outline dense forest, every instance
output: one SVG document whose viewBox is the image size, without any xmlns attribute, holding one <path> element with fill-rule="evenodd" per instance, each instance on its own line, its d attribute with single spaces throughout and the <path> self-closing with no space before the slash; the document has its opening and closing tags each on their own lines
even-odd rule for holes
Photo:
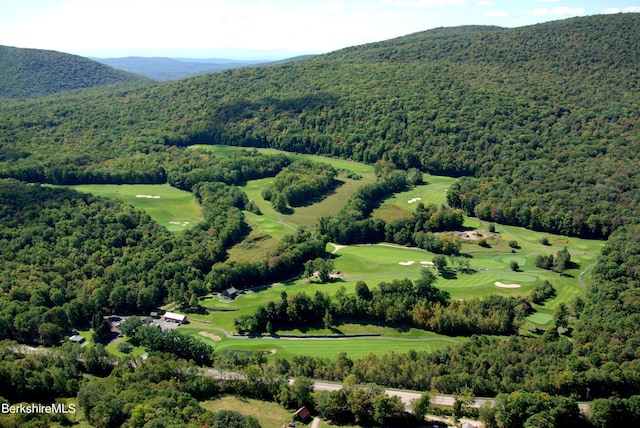
<svg viewBox="0 0 640 428">
<path fill-rule="evenodd" d="M 59 52 L 35 49 L 29 49 L 0 46 L 0 97 L 11 98 L 27 98 L 40 97 L 56 93 L 105 85 L 110 85 L 121 83 L 144 82 L 145 78 L 141 76 L 115 69 L 83 57 Z"/>
<path fill-rule="evenodd" d="M 91 89 L 33 99 L 2 100 L 0 115 L 0 338 L 14 340 L 0 347 L 0 379 L 16 393 L 11 402 L 75 397 L 86 417 L 94 426 L 143 426 L 147 417 L 159 425 L 256 427 L 256 421 L 233 414 L 216 414 L 204 410 L 196 401 L 225 393 L 269 399 L 293 408 L 304 404 L 334 415 L 337 421 L 378 424 L 411 417 L 373 386 L 361 393 L 349 388 L 311 400 L 308 384 L 289 385 L 288 376 L 344 380 L 428 391 L 498 397 L 498 405 L 480 415 L 489 427 L 564 426 L 571 420 L 598 427 L 639 420 L 638 283 L 640 279 L 640 228 L 636 212 L 640 194 L 638 70 L 640 66 L 640 14 L 622 14 L 579 18 L 522 28 L 466 27 L 433 30 L 383 42 L 358 46 L 292 63 L 231 71 L 164 84 L 148 82 Z M 435 253 L 458 254 L 461 242 L 445 232 L 461 228 L 464 213 L 489 221 L 575 236 L 608 238 L 585 295 L 556 311 L 551 327 L 541 336 L 527 338 L 514 333 L 531 306 L 529 299 L 500 297 L 454 303 L 426 278 L 358 285 L 355 295 L 291 295 L 238 319 L 238 331 L 255 334 L 301 323 L 324 323 L 326 327 L 348 318 L 469 335 L 469 341 L 455 349 L 369 356 L 352 360 L 342 353 L 331 359 L 303 356 L 267 363 L 262 355 L 214 355 L 205 347 L 197 356 L 188 352 L 191 339 L 138 327 L 131 337 L 151 350 L 150 362 L 138 366 L 127 358 L 116 365 L 100 345 L 80 350 L 66 343 L 51 354 L 23 355 L 17 343 L 55 345 L 78 326 L 98 325 L 101 313 L 144 313 L 169 300 L 185 308 L 198 307 L 198 296 L 232 287 L 243 288 L 289 278 L 325 254 L 327 240 L 342 243 L 391 242 L 423 248 Z M 312 192 L 320 196 L 332 190 L 336 172 L 324 165 L 290 164 L 286 156 L 244 151 L 225 159 L 185 147 L 197 143 L 266 147 L 346 158 L 376 165 L 376 181 L 362 185 L 337 215 L 320 219 L 316 228 L 300 229 L 282 239 L 278 247 L 261 260 L 240 262 L 228 257 L 228 250 L 251 232 L 243 212 L 259 210 L 237 186 L 251 179 L 275 177 L 267 196 L 293 207 Z M 176 236 L 131 206 L 51 186 L 82 183 L 165 183 L 192 192 L 203 209 L 203 222 Z M 379 201 L 416 183 L 422 171 L 461 177 L 447 194 L 448 208 L 420 204 L 410 216 L 390 221 L 370 217 Z M 245 376 L 224 383 L 196 374 L 196 362 L 244 371 Z M 539 259 L 540 267 L 561 273 L 570 260 L 567 250 Z M 577 415 L 576 400 L 594 399 L 589 421 Z M 556 292 L 550 284 L 543 284 L 530 297 L 541 303 Z M 22 416 L 10 416 L 3 424 L 26 426 Z M 11 87 L 28 89 L 30 82 L 14 80 Z M 30 92 L 16 92 L 12 97 L 28 98 Z M 479 333 L 510 335 L 506 340 Z"/>
</svg>

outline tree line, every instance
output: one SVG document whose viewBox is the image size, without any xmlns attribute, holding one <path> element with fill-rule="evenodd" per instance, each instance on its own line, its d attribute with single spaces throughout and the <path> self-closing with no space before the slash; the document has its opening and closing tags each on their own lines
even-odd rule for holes
<svg viewBox="0 0 640 428">
<path fill-rule="evenodd" d="M 272 184 L 262 188 L 262 197 L 266 200 L 271 202 L 275 210 L 279 212 L 287 212 L 289 207 L 296 207 L 308 204 L 331 191 L 336 185 L 335 179 L 337 172 L 332 166 L 328 164 L 303 160 L 298 160 L 279 172 L 276 176 Z"/>
<path fill-rule="evenodd" d="M 504 335 L 515 334 L 524 318 L 532 312 L 530 302 L 523 298 L 507 298 L 499 296 L 461 301 L 451 301 L 448 293 L 439 289 L 434 285 L 437 278 L 430 270 L 423 269 L 420 278 L 412 282 L 407 279 L 380 283 L 372 291 L 363 281 L 357 282 L 355 295 L 347 295 L 343 286 L 333 298 L 318 290 L 312 297 L 303 292 L 290 296 L 283 292 L 279 301 L 258 307 L 253 315 L 241 315 L 234 320 L 234 326 L 240 334 L 260 335 L 265 333 L 274 334 L 279 330 L 320 326 L 329 329 L 343 321 L 374 322 L 401 328 L 415 327 L 449 335 L 461 335 L 484 334 Z"/>
</svg>

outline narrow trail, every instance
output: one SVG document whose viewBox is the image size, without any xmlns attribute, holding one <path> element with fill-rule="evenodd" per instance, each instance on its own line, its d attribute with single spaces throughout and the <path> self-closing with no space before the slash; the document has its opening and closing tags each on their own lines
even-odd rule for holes
<svg viewBox="0 0 640 428">
<path fill-rule="evenodd" d="M 583 276 L 591 269 L 596 266 L 597 263 L 593 263 L 589 265 L 579 274 L 578 279 L 579 284 L 584 291 L 586 291 L 586 285 L 583 279 Z"/>
</svg>

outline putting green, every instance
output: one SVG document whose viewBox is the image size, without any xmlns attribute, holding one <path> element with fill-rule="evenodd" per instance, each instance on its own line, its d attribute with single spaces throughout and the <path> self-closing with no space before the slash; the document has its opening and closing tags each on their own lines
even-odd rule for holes
<svg viewBox="0 0 640 428">
<path fill-rule="evenodd" d="M 498 281 L 505 283 L 530 283 L 538 281 L 538 277 L 529 274 L 519 273 L 500 273 Z"/>
</svg>

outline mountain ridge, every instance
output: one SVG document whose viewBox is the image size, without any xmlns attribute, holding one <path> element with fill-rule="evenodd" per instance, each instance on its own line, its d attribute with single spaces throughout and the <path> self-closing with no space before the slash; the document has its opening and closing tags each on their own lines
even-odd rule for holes
<svg viewBox="0 0 640 428">
<path fill-rule="evenodd" d="M 0 97 L 13 98 L 28 98 L 45 96 L 57 93 L 98 86 L 120 83 L 143 82 L 144 78 L 112 68 L 83 57 L 50 50 L 19 48 L 7 46 L 0 46 Z"/>
<path fill-rule="evenodd" d="M 159 57 L 145 57 L 137 56 L 113 58 L 90 58 L 96 61 L 117 69 L 126 71 L 141 75 L 157 81 L 166 81 L 177 80 L 198 75 L 219 72 L 230 69 L 254 66 L 264 66 L 296 61 L 313 55 L 300 56 L 281 60 L 245 60 L 222 58 L 181 58 Z"/>
</svg>

